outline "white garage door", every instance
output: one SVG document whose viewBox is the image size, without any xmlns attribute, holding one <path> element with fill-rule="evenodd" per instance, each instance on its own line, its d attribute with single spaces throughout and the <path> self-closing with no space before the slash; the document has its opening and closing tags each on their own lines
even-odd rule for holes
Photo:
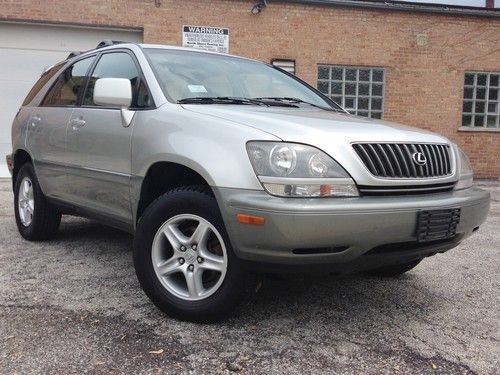
<svg viewBox="0 0 500 375">
<path fill-rule="evenodd" d="M 44 68 L 65 59 L 70 52 L 88 50 L 96 47 L 99 42 L 107 39 L 125 41 L 142 42 L 142 32 L 124 30 L 45 25 L 36 24 L 0 23 L 0 178 L 9 176 L 5 161 L 5 155 L 11 152 L 11 126 L 13 118 L 29 90 L 40 76 Z"/>
</svg>

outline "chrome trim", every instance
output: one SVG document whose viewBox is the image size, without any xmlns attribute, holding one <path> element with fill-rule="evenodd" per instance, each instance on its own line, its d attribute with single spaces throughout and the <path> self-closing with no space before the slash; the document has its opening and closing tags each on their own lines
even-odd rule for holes
<svg viewBox="0 0 500 375">
<path fill-rule="evenodd" d="M 354 181 L 350 178 L 296 178 L 278 177 L 262 176 L 258 176 L 258 179 L 263 183 L 279 184 L 288 185 L 336 185 L 355 185 Z"/>
<path fill-rule="evenodd" d="M 111 171 L 97 168 L 83 166 L 60 162 L 57 163 L 52 161 L 48 161 L 42 160 L 44 161 L 38 161 L 35 163 L 40 164 L 44 164 L 50 166 L 50 165 L 65 168 L 80 170 L 85 170 L 85 171 L 101 173 L 118 176 L 123 177 L 130 177 L 133 175 L 120 172 Z"/>
<path fill-rule="evenodd" d="M 124 177 L 131 177 L 131 175 L 125 173 L 112 171 L 101 169 L 89 167 L 79 166 L 72 165 L 68 165 L 68 167 L 73 168 L 84 170 L 92 172 L 103 173 L 117 176 Z"/>
<path fill-rule="evenodd" d="M 352 142 L 351 145 L 358 160 L 367 172 L 376 179 L 408 182 L 415 181 L 421 182 L 431 180 L 446 179 L 454 176 L 456 169 L 456 163 L 455 154 L 452 146 L 446 143 L 424 142 L 407 142 L 393 141 L 391 142 Z M 419 165 L 413 162 L 412 155 L 415 153 L 422 153 L 426 158 L 428 162 L 424 165 Z M 389 145 L 395 145 L 391 148 Z"/>
<path fill-rule="evenodd" d="M 453 183 L 454 184 L 449 184 L 442 186 L 427 187 L 419 188 L 413 188 L 407 189 L 403 188 L 387 189 L 373 189 L 364 187 L 360 187 L 358 188 L 360 192 L 375 193 L 382 193 L 405 192 L 413 192 L 430 191 L 452 189 L 455 184 Z"/>
</svg>

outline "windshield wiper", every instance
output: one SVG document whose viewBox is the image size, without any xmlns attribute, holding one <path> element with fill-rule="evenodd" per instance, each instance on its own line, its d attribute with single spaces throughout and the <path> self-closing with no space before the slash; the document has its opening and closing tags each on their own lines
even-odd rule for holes
<svg viewBox="0 0 500 375">
<path fill-rule="evenodd" d="M 317 108 L 339 112 L 344 112 L 343 110 L 339 108 L 339 109 L 331 107 L 325 107 L 312 103 L 303 100 L 298 98 L 290 97 L 259 97 L 257 98 L 252 98 L 255 100 L 269 100 L 281 102 L 302 103 L 310 105 Z"/>
<path fill-rule="evenodd" d="M 269 105 L 259 100 L 247 98 L 239 97 L 192 97 L 188 98 L 184 98 L 177 101 L 177 103 L 182 104 L 224 104 L 259 105 L 269 106 Z"/>
</svg>

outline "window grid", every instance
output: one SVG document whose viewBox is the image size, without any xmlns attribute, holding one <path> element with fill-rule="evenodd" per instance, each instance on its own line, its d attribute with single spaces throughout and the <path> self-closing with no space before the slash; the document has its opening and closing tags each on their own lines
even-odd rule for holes
<svg viewBox="0 0 500 375">
<path fill-rule="evenodd" d="M 478 72 L 466 72 L 464 78 L 463 110 L 462 111 L 462 126 L 476 128 L 500 128 L 500 73 Z"/>
<path fill-rule="evenodd" d="M 348 66 L 328 65 L 318 65 L 318 89 L 323 93 L 339 104 L 351 113 L 367 117 L 376 118 L 383 118 L 384 103 L 385 73 L 384 68 Z"/>
</svg>

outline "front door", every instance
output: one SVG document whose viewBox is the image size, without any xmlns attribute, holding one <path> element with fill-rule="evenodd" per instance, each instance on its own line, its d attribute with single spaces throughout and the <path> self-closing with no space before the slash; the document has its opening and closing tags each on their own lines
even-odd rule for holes
<svg viewBox="0 0 500 375">
<path fill-rule="evenodd" d="M 133 89 L 133 98 L 132 107 L 137 108 L 137 96 L 140 77 L 139 69 L 132 55 L 128 52 L 111 52 L 102 54 L 91 74 L 83 98 L 81 106 L 74 110 L 67 127 L 68 178 L 67 182 L 71 201 L 77 205 L 127 225 L 132 224 L 132 211 L 130 201 L 131 149 L 131 139 L 133 128 L 133 121 L 129 126 L 122 121 L 120 108 L 106 108 L 95 104 L 93 100 L 93 90 L 96 80 L 100 78 L 125 78 L 130 79 Z"/>
</svg>

